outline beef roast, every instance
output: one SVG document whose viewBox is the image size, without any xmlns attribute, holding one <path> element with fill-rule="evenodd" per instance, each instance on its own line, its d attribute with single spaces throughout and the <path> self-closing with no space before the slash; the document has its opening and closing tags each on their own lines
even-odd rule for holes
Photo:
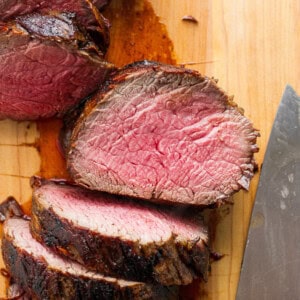
<svg viewBox="0 0 300 300">
<path fill-rule="evenodd" d="M 193 221 L 149 204 L 141 203 L 107 194 L 93 192 L 73 186 L 63 185 L 48 182 L 35 189 L 33 196 L 31 228 L 33 236 L 40 241 L 84 265 L 89 269 L 108 275 L 146 282 L 156 282 L 166 285 L 188 284 L 196 277 L 206 275 L 208 269 L 209 253 L 207 245 L 208 239 L 206 229 L 200 220 Z"/>
<path fill-rule="evenodd" d="M 127 281 L 104 276 L 87 270 L 82 266 L 72 261 L 57 255 L 32 238 L 29 228 L 29 222 L 21 219 L 15 219 L 13 218 L 6 221 L 4 227 L 4 235 L 2 247 L 3 258 L 8 271 L 20 288 L 33 298 L 42 299 L 102 299 L 164 299 L 173 298 L 173 290 L 139 282 Z"/>
<path fill-rule="evenodd" d="M 0 26 L 0 118 L 10 118 L 18 120 L 45 118 L 53 116 L 60 116 L 68 109 L 85 97 L 95 91 L 105 78 L 113 66 L 105 61 L 95 45 L 79 29 L 69 14 L 52 14 L 45 15 L 35 14 L 19 17 L 17 21 Z"/>
<path fill-rule="evenodd" d="M 72 177 L 77 183 L 90 189 L 98 190 L 156 201 L 164 201 L 187 204 L 204 205 L 215 203 L 221 203 L 241 188 L 248 189 L 255 167 L 253 155 L 258 149 L 256 142 L 258 133 L 234 102 L 218 87 L 213 79 L 201 76 L 198 72 L 182 68 L 145 61 L 133 64 L 114 74 L 103 90 L 87 104 L 73 131 L 68 156 L 68 168 Z"/>
<path fill-rule="evenodd" d="M 74 13 L 78 23 L 86 28 L 96 43 L 101 46 L 102 51 L 105 52 L 109 44 L 109 30 L 110 24 L 99 12 L 97 8 L 101 8 L 106 5 L 108 1 L 98 0 L 91 1 L 89 0 L 77 0 L 73 1 L 67 0 L 52 1 L 42 0 L 0 0 L 0 21 L 6 22 L 19 16 L 36 12 L 46 14 L 50 11 L 55 11 L 63 13 Z"/>
</svg>

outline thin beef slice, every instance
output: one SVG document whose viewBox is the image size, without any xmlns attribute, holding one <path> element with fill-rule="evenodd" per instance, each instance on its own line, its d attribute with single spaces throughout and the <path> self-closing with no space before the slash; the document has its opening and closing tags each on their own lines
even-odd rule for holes
<svg viewBox="0 0 300 300">
<path fill-rule="evenodd" d="M 75 186 L 59 185 L 51 182 L 47 182 L 35 189 L 33 196 L 31 228 L 34 237 L 60 253 L 72 258 L 89 269 L 97 271 L 107 275 L 145 282 L 155 282 L 165 285 L 179 285 L 191 283 L 194 278 L 201 277 L 206 278 L 209 260 L 208 239 L 207 231 L 201 220 L 184 217 L 162 208 L 157 207 L 152 204 L 138 203 L 132 200 L 113 196 L 108 194 L 92 192 Z"/>
<path fill-rule="evenodd" d="M 76 25 L 71 15 L 51 13 L 46 15 L 34 14 L 19 17 L 16 21 L 0 26 L 0 119 L 7 118 L 18 120 L 30 120 L 46 118 L 54 116 L 61 116 L 71 107 L 96 90 L 113 68 L 111 64 L 106 62 L 98 49 Z"/>
<path fill-rule="evenodd" d="M 201 205 L 207 205 L 224 202 L 235 192 L 243 188 L 247 190 L 256 165 L 253 156 L 258 149 L 256 142 L 258 133 L 234 102 L 217 86 L 214 80 L 202 76 L 198 72 L 182 68 L 145 61 L 133 64 L 114 74 L 106 85 L 86 106 L 75 126 L 70 140 L 67 163 L 70 174 L 77 183 L 90 189 L 131 196 L 153 201 Z"/>
<path fill-rule="evenodd" d="M 4 224 L 4 235 L 2 243 L 2 252 L 6 268 L 16 284 L 32 299 L 73 299 L 112 299 L 166 299 L 177 299 L 172 290 L 139 282 L 129 281 L 108 277 L 89 271 L 84 267 L 72 261 L 57 255 L 31 237 L 29 226 L 29 222 L 22 219 L 10 218 Z"/>
</svg>

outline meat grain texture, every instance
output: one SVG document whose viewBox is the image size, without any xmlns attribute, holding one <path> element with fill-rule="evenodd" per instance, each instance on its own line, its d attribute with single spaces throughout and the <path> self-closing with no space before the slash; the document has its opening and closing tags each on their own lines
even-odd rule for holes
<svg viewBox="0 0 300 300">
<path fill-rule="evenodd" d="M 35 238 L 54 250 L 75 260 L 83 265 L 88 269 L 112 276 L 146 282 L 155 282 L 167 286 L 188 284 L 198 277 L 206 278 L 208 271 L 209 259 L 208 236 L 207 229 L 199 218 L 184 217 L 174 213 L 171 209 L 164 209 L 151 204 L 139 203 L 135 201 L 102 193 L 97 193 L 73 186 L 63 185 L 48 182 L 35 189 L 33 196 L 32 210 L 31 231 Z"/>
<path fill-rule="evenodd" d="M 0 119 L 7 118 L 18 120 L 31 120 L 63 115 L 68 109 L 96 90 L 113 68 L 111 64 L 105 61 L 99 48 L 78 28 L 71 14 L 52 13 L 45 15 L 35 13 L 17 18 L 16 21 L 0 26 Z"/>
<path fill-rule="evenodd" d="M 176 293 L 171 289 L 144 283 L 123 280 L 105 276 L 89 271 L 84 267 L 72 261 L 57 255 L 31 237 L 29 226 L 29 222 L 21 219 L 12 218 L 6 221 L 4 225 L 4 235 L 2 248 L 3 258 L 8 271 L 17 283 L 20 289 L 26 292 L 26 295 L 33 299 L 88 299 L 112 299 L 110 300 L 119 299 L 176 299 Z"/>
<path fill-rule="evenodd" d="M 225 202 L 235 191 L 248 188 L 256 166 L 253 155 L 258 149 L 256 142 L 258 133 L 234 102 L 217 86 L 215 81 L 191 70 L 145 61 L 127 66 L 113 75 L 104 87 L 93 99 L 89 101 L 74 127 L 67 156 L 68 169 L 73 179 L 79 184 L 90 189 L 131 196 L 150 201 L 201 205 L 219 204 Z"/>
</svg>

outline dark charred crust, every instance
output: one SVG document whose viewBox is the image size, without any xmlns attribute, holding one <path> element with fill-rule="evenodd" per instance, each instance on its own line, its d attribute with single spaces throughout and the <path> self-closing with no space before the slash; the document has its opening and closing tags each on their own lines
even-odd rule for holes
<svg viewBox="0 0 300 300">
<path fill-rule="evenodd" d="M 101 51 L 105 54 L 109 46 L 110 42 L 110 33 L 109 28 L 110 30 L 111 25 L 108 19 L 105 18 L 98 10 L 96 6 L 92 4 L 89 0 L 87 0 L 87 4 L 88 4 L 91 10 L 96 21 L 94 25 L 92 24 L 88 26 L 87 27 L 89 35 L 94 42 L 100 47 Z"/>
<path fill-rule="evenodd" d="M 21 207 L 15 198 L 11 196 L 10 196 L 0 204 L 0 222 L 4 222 L 7 218 L 13 217 L 15 217 L 13 216 L 22 218 L 25 216 L 23 211 Z"/>
<path fill-rule="evenodd" d="M 141 60 L 143 61 L 136 61 L 132 63 L 130 63 L 126 65 L 122 68 L 122 72 L 126 72 L 128 70 L 137 70 L 141 68 L 151 67 L 155 67 L 161 65 L 163 65 L 159 62 L 146 60 Z"/>
<path fill-rule="evenodd" d="M 71 136 L 77 121 L 83 111 L 85 107 L 86 102 L 92 100 L 93 96 L 91 96 L 84 99 L 81 101 L 67 112 L 64 116 L 63 121 L 63 126 L 59 134 L 59 142 L 62 149 L 63 155 L 66 156 L 66 155 L 70 149 L 70 146 Z"/>
<path fill-rule="evenodd" d="M 99 12 L 98 8 L 102 8 L 109 1 L 98 1 L 82 0 L 77 3 L 72 4 L 72 2 L 62 3 L 61 1 L 58 3 L 50 4 L 45 1 L 40 1 L 20 3 L 5 1 L 3 11 L 0 12 L 0 22 L 10 22 L 17 17 L 19 23 L 31 32 L 33 27 L 28 24 L 24 24 L 24 19 L 30 19 L 32 14 L 41 15 L 50 14 L 66 21 L 72 19 L 72 23 L 76 22 L 77 27 L 86 34 L 94 41 L 98 48 L 99 53 L 105 54 L 108 48 L 110 41 L 110 31 L 109 33 L 110 24 L 108 20 Z M 55 26 L 55 22 L 49 28 L 48 34 Z M 67 15 L 67 19 L 63 17 Z M 47 36 L 47 29 L 45 32 Z"/>
<path fill-rule="evenodd" d="M 199 76 L 200 75 L 197 71 L 189 69 L 182 68 L 177 66 L 169 65 L 154 61 L 142 60 L 144 61 L 137 61 L 124 66 L 123 68 L 113 74 L 113 81 L 115 84 L 119 83 L 123 81 L 130 75 L 136 72 L 146 72 L 154 70 L 172 74 L 190 74 Z M 208 77 L 200 76 L 204 79 L 203 80 Z"/>
<path fill-rule="evenodd" d="M 202 241 L 197 241 L 192 245 L 187 247 L 183 247 L 183 245 L 179 243 L 178 244 L 178 249 L 180 257 L 189 268 L 193 270 L 195 274 L 202 274 L 201 278 L 207 281 L 208 277 L 209 262 L 209 258 L 208 260 L 210 254 L 208 246 Z"/>
<path fill-rule="evenodd" d="M 31 231 L 35 238 L 54 250 L 63 255 L 70 257 L 83 265 L 90 270 L 97 271 L 107 275 L 151 283 L 156 282 L 164 285 L 185 284 L 189 283 L 195 278 L 200 276 L 206 277 L 208 261 L 208 253 L 206 248 L 196 243 L 191 249 L 186 252 L 185 246 L 175 242 L 173 238 L 161 245 L 152 244 L 140 245 L 136 242 L 120 240 L 119 238 L 101 236 L 101 234 L 76 226 L 57 216 L 52 209 L 44 209 L 35 197 L 33 197 Z M 194 264 L 199 264 L 199 266 L 190 267 Z M 191 258 L 187 257 L 191 254 Z"/>
<path fill-rule="evenodd" d="M 5 262 L 9 271 L 20 286 L 23 289 L 29 294 L 40 299 L 73 299 L 151 299 L 151 290 L 141 288 L 137 286 L 132 288 L 120 288 L 114 283 L 106 283 L 93 279 L 80 276 L 76 277 L 70 274 L 66 274 L 62 273 L 58 270 L 49 269 L 47 265 L 42 260 L 38 261 L 20 249 L 16 249 L 11 241 L 4 239 L 3 242 L 3 253 Z"/>
<path fill-rule="evenodd" d="M 58 43 L 68 44 L 75 49 L 85 51 L 96 58 L 97 57 L 103 58 L 105 52 L 108 46 L 109 41 L 103 38 L 97 37 L 97 43 L 90 42 L 94 40 L 87 31 L 86 28 L 77 23 L 74 13 L 61 13 L 54 11 L 49 11 L 47 14 L 35 13 L 17 17 L 14 22 L 11 23 L 13 27 L 15 23 L 18 28 L 24 29 L 30 36 L 44 40 L 52 41 Z M 99 32 L 97 31 L 95 25 L 95 32 Z"/>
<path fill-rule="evenodd" d="M 91 2 L 101 11 L 107 8 L 109 5 L 111 1 L 112 0 L 95 0 Z M 86 0 L 89 2 L 92 0 Z"/>
<path fill-rule="evenodd" d="M 35 189 L 36 188 L 38 188 L 45 184 L 50 182 L 59 185 L 76 185 L 75 183 L 65 179 L 61 178 L 57 178 L 45 179 L 39 176 L 35 175 L 30 178 L 30 186 Z"/>
<path fill-rule="evenodd" d="M 37 208 L 37 203 L 33 202 L 33 212 L 34 216 L 31 225 L 32 235 L 49 247 L 54 249 L 60 253 L 68 256 L 84 265 L 89 269 L 98 271 L 104 274 L 117 275 L 120 273 L 125 277 L 131 279 L 141 277 L 139 280 L 153 278 L 151 262 L 156 259 L 152 257 L 147 261 L 143 257 L 136 254 L 130 242 L 126 245 L 117 240 L 98 236 L 87 230 L 76 228 L 76 232 L 67 222 L 62 221 L 50 210 L 45 210 L 41 208 Z"/>
<path fill-rule="evenodd" d="M 49 14 L 43 14 L 33 13 L 28 15 L 20 16 L 16 18 L 16 23 L 21 26 L 29 33 L 33 35 L 37 35 L 41 37 L 56 37 L 67 40 L 72 39 L 83 39 L 82 35 L 79 31 L 78 27 L 73 21 L 76 15 L 72 13 L 65 13 L 49 12 Z"/>
</svg>

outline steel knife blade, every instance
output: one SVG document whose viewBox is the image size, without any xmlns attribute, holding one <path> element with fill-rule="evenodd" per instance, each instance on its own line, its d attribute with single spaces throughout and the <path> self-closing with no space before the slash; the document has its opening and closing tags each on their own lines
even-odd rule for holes
<svg viewBox="0 0 300 300">
<path fill-rule="evenodd" d="M 285 90 L 280 103 L 270 135 L 261 171 L 251 219 L 236 299 L 241 300 L 261 300 L 265 299 L 276 300 L 289 300 L 300 299 L 300 98 L 289 84 Z"/>
</svg>

